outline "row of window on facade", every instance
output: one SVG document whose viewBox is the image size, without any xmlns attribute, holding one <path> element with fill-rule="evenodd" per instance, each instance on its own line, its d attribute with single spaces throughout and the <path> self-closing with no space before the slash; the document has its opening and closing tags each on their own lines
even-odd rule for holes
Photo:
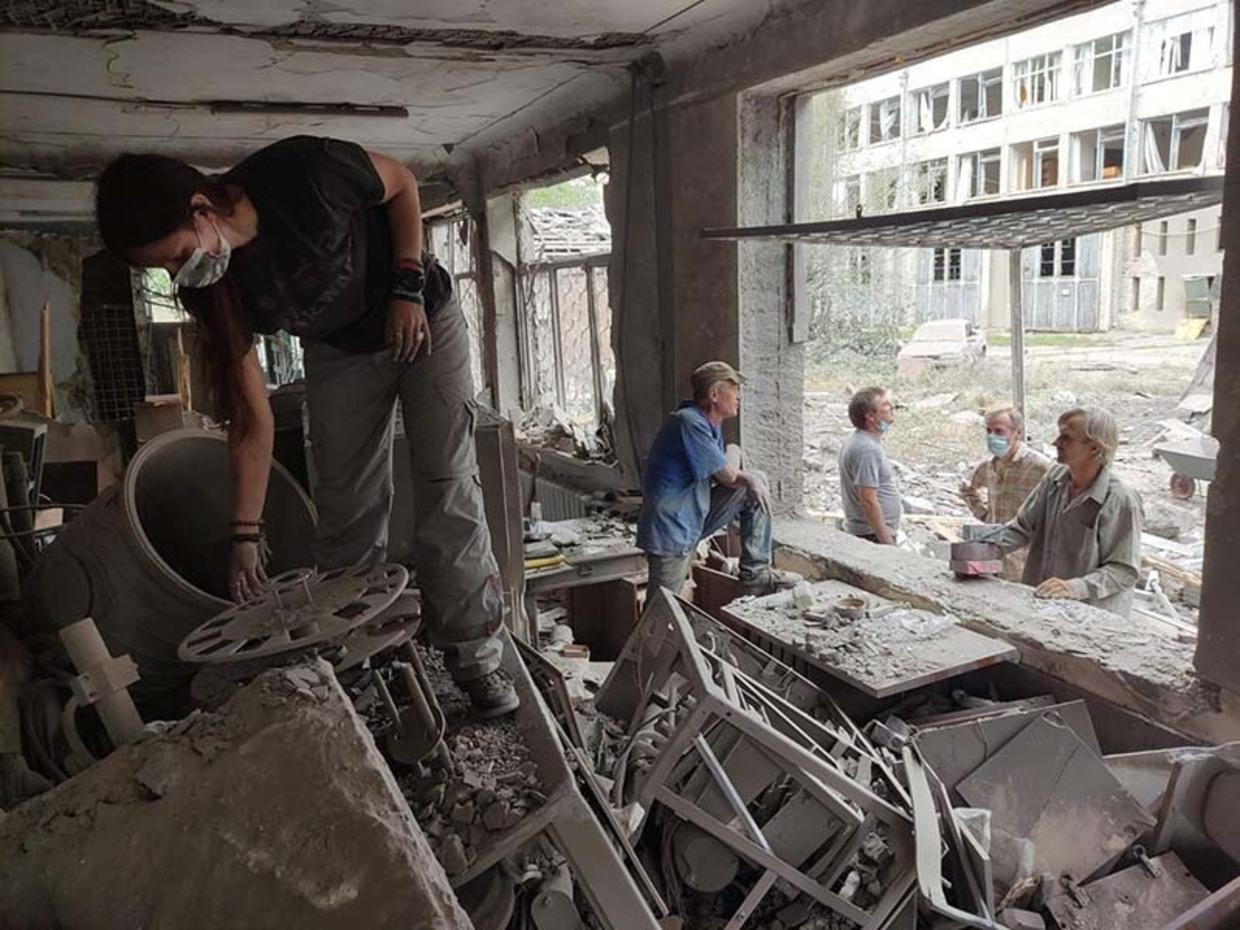
<svg viewBox="0 0 1240 930">
<path fill-rule="evenodd" d="M 1074 277 L 1076 273 L 1076 237 L 1053 242 L 1045 243 L 1038 247 L 1038 260 L 1036 264 L 1036 276 L 1040 278 L 1063 277 Z M 949 282 L 962 280 L 963 266 L 963 249 L 947 247 L 932 249 L 931 278 L 933 282 Z"/>
<path fill-rule="evenodd" d="M 921 206 L 949 201 L 949 167 L 955 162 L 954 200 L 958 202 L 1005 193 L 1054 188 L 1064 183 L 1092 183 L 1123 179 L 1129 152 L 1124 123 L 1069 134 L 1066 173 L 1059 136 L 1018 143 L 1009 147 L 1009 182 L 1004 188 L 1001 149 L 997 147 L 956 156 L 921 161 L 911 166 L 912 202 Z M 1135 136 L 1141 142 L 1135 154 L 1142 175 L 1154 175 L 1203 168 L 1210 113 L 1208 107 L 1140 121 Z M 865 174 L 865 192 L 860 174 L 837 181 L 838 210 L 849 216 L 863 206 L 867 213 L 897 208 L 903 172 L 896 167 Z M 1228 108 L 1224 104 L 1215 166 L 1223 166 Z"/>
<path fill-rule="evenodd" d="M 907 123 L 909 135 L 924 134 L 949 127 L 954 112 L 956 125 L 964 125 L 1001 116 L 1005 109 L 1004 67 L 999 67 L 911 91 L 904 97 L 898 95 L 846 109 L 840 124 L 837 143 L 845 151 L 899 139 Z M 1215 65 L 1214 9 L 1207 9 L 1146 26 L 1147 51 L 1143 51 L 1144 80 L 1149 81 L 1209 69 Z M 1081 97 L 1121 87 L 1131 79 L 1132 35 L 1131 29 L 1072 46 L 1068 53 L 1071 63 L 1070 94 Z M 1060 50 L 1032 56 L 1010 65 L 1006 105 L 1012 109 L 1024 109 L 1066 99 L 1063 75 L 1065 52 Z"/>
</svg>

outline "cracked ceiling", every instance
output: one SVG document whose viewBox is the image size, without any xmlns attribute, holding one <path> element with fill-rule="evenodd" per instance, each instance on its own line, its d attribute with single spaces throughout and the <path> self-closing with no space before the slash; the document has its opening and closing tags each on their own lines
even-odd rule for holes
<svg viewBox="0 0 1240 930">
<path fill-rule="evenodd" d="M 472 149 L 543 129 L 622 97 L 628 86 L 627 65 L 644 53 L 687 54 L 733 37 L 758 24 L 772 4 L 747 0 L 629 0 L 617 4 L 588 0 L 378 0 L 275 0 L 257 3 L 247 0 L 10 0 L 0 8 L 0 184 L 20 174 L 29 189 L 30 175 L 89 180 L 117 152 L 136 149 L 169 153 L 209 168 L 223 168 L 266 143 L 300 131 L 349 138 L 407 161 L 423 175 L 440 174 L 466 162 Z M 25 196 L 19 212 L 38 213 L 37 197 Z M 0 219 L 12 216 L 15 206 L 0 204 Z M 57 211 L 64 209 L 63 189 L 53 200 Z"/>
</svg>

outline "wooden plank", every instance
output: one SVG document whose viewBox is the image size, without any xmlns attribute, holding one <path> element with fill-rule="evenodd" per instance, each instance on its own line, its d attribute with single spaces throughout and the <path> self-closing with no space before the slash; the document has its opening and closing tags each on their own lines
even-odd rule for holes
<svg viewBox="0 0 1240 930">
<path fill-rule="evenodd" d="M 39 412 L 45 417 L 52 420 L 55 416 L 54 405 L 54 393 L 51 356 L 50 305 L 46 300 L 40 312 L 40 348 L 38 372 L 39 378 Z"/>
</svg>

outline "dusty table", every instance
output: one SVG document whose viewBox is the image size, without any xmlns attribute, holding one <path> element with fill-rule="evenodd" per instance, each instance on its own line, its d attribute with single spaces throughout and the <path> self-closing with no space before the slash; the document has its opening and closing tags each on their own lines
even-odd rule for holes
<svg viewBox="0 0 1240 930">
<path fill-rule="evenodd" d="M 1017 649 L 1009 644 L 962 627 L 951 617 L 909 607 L 832 579 L 808 585 L 814 600 L 808 608 L 794 606 L 790 594 L 740 599 L 721 609 L 721 620 L 777 655 L 788 655 L 843 682 L 872 697 L 880 699 L 1003 661 L 1020 661 Z M 832 614 L 832 605 L 843 597 L 864 598 L 869 615 L 849 622 Z"/>
</svg>

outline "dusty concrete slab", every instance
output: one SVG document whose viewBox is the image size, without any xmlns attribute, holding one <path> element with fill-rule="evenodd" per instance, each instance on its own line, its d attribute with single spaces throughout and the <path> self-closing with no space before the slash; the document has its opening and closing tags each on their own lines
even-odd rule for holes
<svg viewBox="0 0 1240 930">
<path fill-rule="evenodd" d="M 427 930 L 469 930 L 470 924 L 372 740 L 325 663 L 267 673 L 242 690 L 217 713 L 193 715 L 165 732 L 125 747 L 91 769 L 15 810 L 0 823 L 0 928 L 92 930 L 119 927 L 297 927 L 306 930 L 357 926 Z"/>
<path fill-rule="evenodd" d="M 897 598 L 930 610 L 950 610 L 966 627 L 1007 640 L 1020 650 L 1022 663 L 1193 738 L 1217 743 L 1240 739 L 1240 696 L 1199 678 L 1193 667 L 1193 644 L 1179 641 L 1169 628 L 1139 617 L 1124 619 L 1081 603 L 1035 599 L 1030 588 L 990 578 L 958 580 L 945 565 L 899 549 L 875 545 L 845 534 L 815 520 L 786 520 L 775 523 L 776 563 L 812 578 L 837 578 L 880 595 Z"/>
</svg>

